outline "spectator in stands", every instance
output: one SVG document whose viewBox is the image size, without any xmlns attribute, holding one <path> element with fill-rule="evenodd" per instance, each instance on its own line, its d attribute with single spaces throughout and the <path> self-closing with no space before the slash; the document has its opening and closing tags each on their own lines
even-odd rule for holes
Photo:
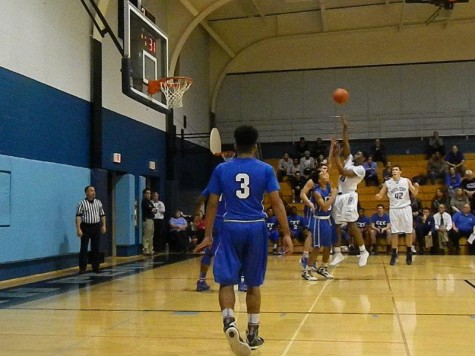
<svg viewBox="0 0 475 356">
<path fill-rule="evenodd" d="M 385 181 L 391 178 L 392 178 L 392 162 L 388 161 L 382 172 L 382 177 L 384 182 Z"/>
<path fill-rule="evenodd" d="M 450 206 L 449 203 L 447 196 L 444 190 L 440 188 L 438 188 L 431 203 L 431 210 L 433 214 L 437 213 L 439 210 L 439 206 L 442 204 L 446 207 Z"/>
<path fill-rule="evenodd" d="M 177 209 L 174 216 L 170 218 L 169 222 L 170 230 L 170 239 L 173 246 L 175 247 L 176 251 L 183 252 L 188 252 L 190 249 L 190 243 L 188 234 L 187 229 L 188 231 L 188 223 L 182 215 L 181 210 Z"/>
<path fill-rule="evenodd" d="M 422 214 L 423 206 L 422 208 L 422 203 L 421 199 L 416 196 L 414 196 L 410 191 L 411 208 L 413 217 L 413 221 L 414 220 L 419 216 Z"/>
<path fill-rule="evenodd" d="M 439 133 L 436 131 L 434 131 L 433 136 L 429 138 L 428 143 L 427 152 L 428 158 L 432 157 L 435 152 L 439 152 L 442 157 L 445 156 L 445 147 L 443 139 L 439 137 Z"/>
<path fill-rule="evenodd" d="M 462 183 L 461 185 L 464 192 L 467 196 L 470 201 L 471 207 L 472 212 L 475 211 L 475 178 L 473 174 L 472 170 L 466 170 L 465 175 L 466 176 L 462 179 Z"/>
<path fill-rule="evenodd" d="M 278 181 L 281 182 L 284 178 L 292 175 L 292 168 L 293 162 L 290 158 L 288 153 L 284 153 L 284 157 L 280 159 L 278 163 L 277 174 Z"/>
<path fill-rule="evenodd" d="M 370 232 L 371 228 L 371 222 L 369 218 L 365 215 L 365 211 L 361 206 L 358 210 L 359 215 L 358 219 L 356 223 L 362 234 L 362 236 L 365 242 L 367 252 L 368 251 L 370 251 L 370 254 L 374 255 L 377 254 L 377 246 L 376 241 L 372 241 Z"/>
<path fill-rule="evenodd" d="M 379 186 L 379 183 L 380 184 L 377 170 L 377 166 L 376 162 L 373 161 L 373 157 L 369 156 L 367 160 L 363 163 L 363 166 L 365 170 L 365 175 L 364 179 L 367 187 L 368 186 L 372 185 Z"/>
<path fill-rule="evenodd" d="M 385 213 L 383 204 L 378 204 L 376 213 L 371 216 L 371 228 L 370 232 L 371 236 L 371 241 L 374 241 L 377 245 L 378 241 L 378 238 L 384 238 L 386 243 L 387 248 L 387 252 L 391 252 L 391 226 L 390 222 L 389 215 Z"/>
<path fill-rule="evenodd" d="M 457 212 L 462 211 L 463 206 L 466 204 L 470 204 L 470 201 L 467 195 L 466 195 L 461 187 L 455 189 L 455 192 L 450 201 L 451 209 L 453 213 Z"/>
<path fill-rule="evenodd" d="M 301 168 L 303 172 L 303 175 L 307 180 L 309 177 L 315 169 L 316 168 L 315 164 L 315 160 L 314 158 L 310 156 L 310 150 L 309 152 L 308 150 L 304 152 L 304 156 L 300 159 L 300 162 Z"/>
<path fill-rule="evenodd" d="M 445 248 L 449 240 L 449 235 L 452 229 L 452 220 L 451 216 L 446 211 L 445 204 L 440 204 L 438 207 L 438 212 L 433 215 L 433 223 L 432 230 L 430 234 L 432 235 L 433 245 L 431 250 L 431 254 L 445 254 Z"/>
<path fill-rule="evenodd" d="M 279 245 L 280 235 L 278 227 L 279 225 L 278 221 L 275 215 L 274 214 L 272 207 L 268 207 L 266 210 L 266 224 L 269 235 L 269 240 L 271 240 L 273 244 L 273 255 L 281 255 L 282 253 L 278 251 Z"/>
<path fill-rule="evenodd" d="M 448 196 L 451 198 L 454 194 L 455 189 L 459 187 L 461 187 L 461 177 L 459 173 L 455 171 L 455 167 L 450 167 L 448 173 L 446 173 L 445 180 L 445 185 L 447 189 Z"/>
<path fill-rule="evenodd" d="M 443 158 L 440 154 L 439 152 L 435 152 L 432 157 L 428 160 L 427 171 L 427 179 L 431 181 L 431 185 L 436 183 L 436 179 L 444 179 L 447 169 L 447 167 Z"/>
<path fill-rule="evenodd" d="M 456 255 L 460 254 L 460 250 L 459 239 L 463 237 L 467 238 L 473 233 L 475 233 L 475 216 L 471 213 L 471 209 L 470 204 L 465 204 L 462 209 L 462 211 L 456 212 L 453 217 L 453 232 L 450 237 L 453 246 L 455 250 L 454 252 Z"/>
<path fill-rule="evenodd" d="M 372 156 L 374 161 L 377 162 L 382 162 L 385 167 L 387 163 L 386 152 L 385 146 L 381 143 L 379 138 L 376 138 L 374 143 L 370 148 L 370 153 Z"/>
<path fill-rule="evenodd" d="M 447 153 L 445 157 L 445 161 L 448 167 L 454 167 L 456 171 L 463 175 L 465 174 L 465 159 L 463 154 L 460 150 L 459 152 L 458 146 L 454 145 L 453 144 L 451 151 Z"/>
<path fill-rule="evenodd" d="M 327 158 L 323 155 L 322 154 L 318 156 L 316 160 L 316 165 L 317 167 L 321 165 L 327 165 L 328 163 L 328 162 Z"/>
<path fill-rule="evenodd" d="M 300 243 L 304 242 L 307 234 L 307 230 L 305 226 L 305 221 L 303 216 L 298 215 L 296 206 L 292 206 L 288 215 L 288 221 L 292 240 L 297 239 Z"/>
<path fill-rule="evenodd" d="M 302 173 L 302 169 L 300 164 L 300 160 L 298 158 L 294 158 L 292 163 L 291 172 L 291 177 L 294 177 L 296 172 L 298 172 Z"/>
<path fill-rule="evenodd" d="M 299 159 L 303 157 L 305 152 L 308 151 L 309 151 L 309 147 L 304 137 L 300 137 L 299 141 L 295 144 L 295 158 L 297 158 Z"/>
<path fill-rule="evenodd" d="M 433 222 L 432 218 L 430 214 L 430 210 L 427 206 L 422 209 L 422 214 L 417 217 L 415 221 L 415 228 L 417 248 L 417 253 L 421 255 L 425 255 L 426 241 L 426 236 L 429 235 L 432 229 Z"/>
<path fill-rule="evenodd" d="M 301 176 L 300 172 L 296 172 L 295 177 L 293 177 L 290 181 L 291 187 L 292 189 L 293 199 L 292 203 L 301 203 L 300 194 L 300 193 L 302 189 L 305 185 L 307 179 Z"/>
<path fill-rule="evenodd" d="M 318 160 L 320 156 L 325 157 L 327 157 L 327 148 L 325 144 L 323 144 L 322 139 L 319 137 L 318 137 L 312 146 L 311 151 L 311 156 L 315 158 L 315 160 Z"/>
</svg>

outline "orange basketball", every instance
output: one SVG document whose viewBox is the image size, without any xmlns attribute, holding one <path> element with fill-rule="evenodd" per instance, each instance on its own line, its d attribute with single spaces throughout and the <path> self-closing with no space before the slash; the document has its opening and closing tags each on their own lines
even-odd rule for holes
<svg viewBox="0 0 475 356">
<path fill-rule="evenodd" d="M 337 88 L 333 93 L 333 100 L 338 104 L 342 105 L 346 103 L 349 99 L 349 95 L 348 91 L 342 88 Z"/>
</svg>

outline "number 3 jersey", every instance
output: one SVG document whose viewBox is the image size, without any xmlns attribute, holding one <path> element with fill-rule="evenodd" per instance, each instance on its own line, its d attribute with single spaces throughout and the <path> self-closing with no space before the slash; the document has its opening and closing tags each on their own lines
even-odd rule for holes
<svg viewBox="0 0 475 356">
<path fill-rule="evenodd" d="M 385 182 L 387 189 L 387 195 L 389 199 L 390 204 L 390 208 L 396 209 L 405 207 L 411 205 L 410 197 L 409 192 L 410 192 L 409 187 L 408 179 L 403 177 L 399 177 L 401 178 L 397 181 L 392 178 L 386 181 Z"/>
<path fill-rule="evenodd" d="M 250 221 L 263 220 L 266 216 L 263 205 L 263 195 L 281 189 L 277 180 L 272 166 L 254 158 L 236 158 L 232 160 L 218 165 L 213 172 L 208 187 L 211 194 L 222 195 L 226 204 L 226 212 L 223 217 L 227 221 L 231 220 L 238 221 Z"/>
</svg>

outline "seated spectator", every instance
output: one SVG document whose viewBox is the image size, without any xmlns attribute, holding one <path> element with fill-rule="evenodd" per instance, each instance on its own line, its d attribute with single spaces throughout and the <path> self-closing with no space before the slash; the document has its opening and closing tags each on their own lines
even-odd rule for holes
<svg viewBox="0 0 475 356">
<path fill-rule="evenodd" d="M 194 245 L 201 243 L 204 238 L 205 232 L 205 219 L 203 214 L 200 210 L 199 213 L 194 217 L 193 226 L 194 237 L 192 241 Z"/>
<path fill-rule="evenodd" d="M 455 167 L 450 167 L 448 173 L 446 173 L 445 179 L 445 183 L 447 190 L 448 196 L 451 197 L 455 194 L 454 193 L 455 189 L 461 187 L 461 177 L 459 173 L 455 171 Z"/>
<path fill-rule="evenodd" d="M 294 206 L 292 206 L 288 215 L 288 222 L 290 230 L 290 233 L 292 240 L 296 239 L 302 243 L 304 242 L 307 234 L 307 230 L 305 226 L 305 222 L 304 217 L 297 214 L 297 208 Z"/>
<path fill-rule="evenodd" d="M 291 172 L 291 177 L 294 177 L 297 172 L 303 173 L 302 172 L 302 168 L 300 164 L 300 160 L 298 158 L 294 158 L 292 163 Z"/>
<path fill-rule="evenodd" d="M 426 244 L 426 236 L 429 235 L 432 229 L 433 221 L 428 207 L 424 207 L 422 210 L 422 214 L 417 217 L 415 221 L 415 231 L 416 237 L 417 253 L 424 256 L 426 247 L 428 247 Z"/>
<path fill-rule="evenodd" d="M 365 242 L 366 248 L 373 255 L 377 254 L 377 246 L 376 241 L 372 241 L 371 238 L 370 230 L 371 226 L 371 222 L 369 218 L 365 215 L 365 211 L 361 206 L 358 210 L 359 215 L 358 219 L 356 223 L 362 234 L 362 236 Z"/>
<path fill-rule="evenodd" d="M 466 204 L 470 204 L 470 200 L 469 200 L 467 195 L 463 193 L 463 189 L 460 187 L 455 189 L 455 192 L 450 201 L 451 211 L 454 213 L 462 211 L 463 206 Z"/>
<path fill-rule="evenodd" d="M 411 211 L 412 209 L 413 220 L 414 220 L 419 216 L 422 214 L 423 206 L 422 208 L 422 203 L 421 199 L 416 196 L 414 196 L 410 191 Z"/>
<path fill-rule="evenodd" d="M 434 131 L 433 136 L 429 138 L 428 143 L 427 152 L 428 158 L 432 157 L 435 152 L 439 152 L 442 157 L 445 156 L 445 146 L 442 138 L 438 135 L 440 134 L 436 131 Z"/>
<path fill-rule="evenodd" d="M 327 158 L 323 155 L 319 155 L 316 160 L 316 165 L 317 167 L 321 165 L 327 165 L 328 163 L 328 162 Z"/>
<path fill-rule="evenodd" d="M 312 146 L 311 151 L 311 156 L 317 160 L 320 156 L 325 157 L 327 156 L 327 148 L 325 144 L 323 144 L 321 137 L 317 138 L 315 142 Z"/>
<path fill-rule="evenodd" d="M 300 165 L 303 172 L 302 171 L 303 175 L 307 180 L 312 173 L 315 169 L 316 167 L 314 158 L 310 156 L 310 151 L 305 151 L 303 156 L 300 160 Z"/>
<path fill-rule="evenodd" d="M 462 209 L 462 211 L 456 212 L 453 216 L 453 225 L 451 237 L 452 246 L 453 246 L 455 250 L 454 252 L 456 255 L 460 254 L 460 247 L 459 242 L 460 238 L 464 237 L 468 238 L 472 233 L 475 233 L 475 216 L 471 213 L 471 209 L 470 204 L 465 204 Z"/>
<path fill-rule="evenodd" d="M 370 232 L 371 236 L 371 240 L 378 244 L 378 238 L 384 238 L 386 242 L 387 250 L 388 254 L 391 250 L 391 226 L 390 222 L 389 215 L 385 213 L 383 204 L 378 204 L 376 213 L 371 216 L 371 228 Z"/>
<path fill-rule="evenodd" d="M 431 203 L 431 210 L 433 214 L 437 213 L 439 210 L 439 206 L 443 204 L 445 208 L 446 207 L 450 206 L 449 203 L 447 196 L 445 192 L 445 191 L 440 188 L 438 188 Z"/>
<path fill-rule="evenodd" d="M 301 203 L 300 193 L 302 189 L 305 185 L 307 179 L 301 176 L 300 172 L 296 172 L 295 177 L 293 177 L 290 181 L 293 197 L 293 203 Z"/>
<path fill-rule="evenodd" d="M 298 158 L 299 159 L 303 157 L 305 152 L 308 151 L 309 151 L 309 147 L 304 137 L 300 137 L 299 141 L 295 144 L 295 154 L 294 158 Z"/>
<path fill-rule="evenodd" d="M 292 158 L 291 160 L 288 153 L 285 153 L 283 157 L 283 158 L 280 159 L 278 163 L 277 174 L 278 181 L 281 182 L 284 178 L 292 175 L 292 164 L 293 166 Z"/>
<path fill-rule="evenodd" d="M 467 196 L 470 201 L 472 211 L 475 211 L 475 178 L 473 174 L 472 170 L 466 170 L 465 175 L 465 176 L 462 180 L 461 186 L 464 192 Z"/>
<path fill-rule="evenodd" d="M 282 254 L 278 251 L 278 247 L 280 236 L 280 235 L 278 227 L 279 225 L 277 219 L 274 214 L 273 211 L 272 207 L 270 207 L 266 209 L 266 224 L 269 234 L 269 239 L 272 241 L 273 245 L 273 254 L 276 255 Z"/>
<path fill-rule="evenodd" d="M 431 180 L 431 184 L 436 184 L 436 179 L 444 179 L 447 169 L 447 167 L 443 158 L 440 154 L 439 152 L 435 152 L 432 157 L 428 160 L 427 171 L 427 179 Z"/>
<path fill-rule="evenodd" d="M 365 175 L 364 179 L 367 187 L 373 184 L 376 186 L 379 186 L 380 182 L 379 181 L 377 170 L 377 166 L 376 162 L 373 161 L 373 157 L 369 156 L 367 160 L 363 163 L 363 167 L 365 168 Z"/>
<path fill-rule="evenodd" d="M 386 152 L 385 146 L 381 143 L 379 138 L 377 138 L 374 143 L 371 147 L 370 149 L 370 153 L 373 158 L 374 162 L 382 162 L 385 167 L 387 163 Z"/>
<path fill-rule="evenodd" d="M 445 254 L 445 246 L 447 246 L 449 239 L 449 235 L 452 229 L 452 219 L 450 215 L 446 211 L 444 203 L 438 206 L 438 212 L 433 215 L 433 225 L 430 234 L 432 238 L 433 245 L 431 250 L 431 254 Z"/>
<path fill-rule="evenodd" d="M 174 216 L 170 218 L 169 222 L 170 230 L 169 235 L 170 233 L 170 240 L 176 251 L 182 252 L 186 252 L 190 250 L 190 244 L 188 232 L 187 233 L 188 227 L 188 223 L 182 215 L 181 210 L 176 210 Z"/>
<path fill-rule="evenodd" d="M 448 167 L 454 167 L 456 171 L 460 173 L 460 175 L 464 175 L 465 173 L 465 159 L 463 154 L 460 150 L 459 152 L 458 146 L 454 145 L 453 144 L 451 151 L 447 153 L 445 157 L 445 161 Z"/>
<path fill-rule="evenodd" d="M 388 161 L 384 168 L 382 172 L 383 181 L 385 181 L 391 178 L 392 178 L 392 162 Z"/>
</svg>

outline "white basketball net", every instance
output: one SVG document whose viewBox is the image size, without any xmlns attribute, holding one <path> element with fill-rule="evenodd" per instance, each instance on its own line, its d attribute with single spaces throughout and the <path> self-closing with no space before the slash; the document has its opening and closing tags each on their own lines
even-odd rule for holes
<svg viewBox="0 0 475 356">
<path fill-rule="evenodd" d="M 224 161 L 228 161 L 234 158 L 235 157 L 235 153 L 236 152 L 232 151 L 221 152 L 221 157 L 222 157 Z"/>
<path fill-rule="evenodd" d="M 173 108 L 182 107 L 183 105 L 182 101 L 183 95 L 190 87 L 192 83 L 191 78 L 185 77 L 171 77 L 167 78 L 160 79 L 160 87 L 167 100 L 167 104 L 169 108 Z"/>
</svg>

